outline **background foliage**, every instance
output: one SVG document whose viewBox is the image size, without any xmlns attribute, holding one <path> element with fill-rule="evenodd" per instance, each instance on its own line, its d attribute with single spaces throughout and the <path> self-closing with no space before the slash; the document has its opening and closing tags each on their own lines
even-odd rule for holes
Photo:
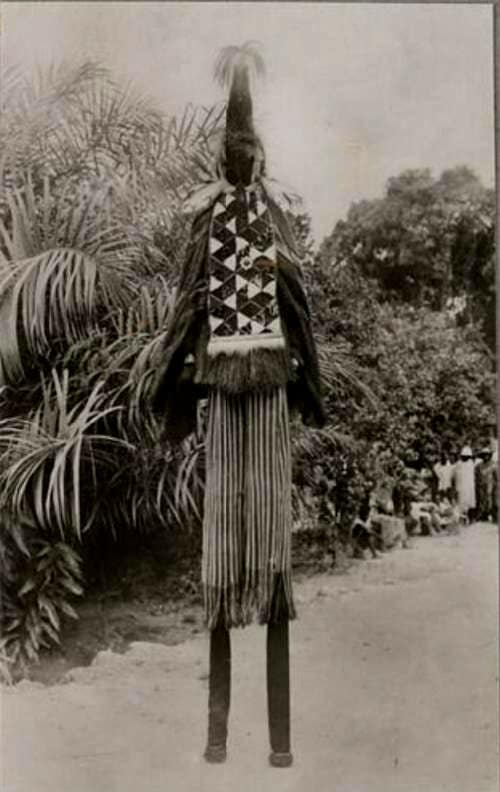
<svg viewBox="0 0 500 792">
<path fill-rule="evenodd" d="M 444 171 L 436 180 L 429 170 L 411 170 L 389 179 L 384 196 L 378 199 L 361 201 L 352 205 L 345 220 L 339 221 L 331 234 L 321 243 L 320 254 L 322 260 L 356 266 L 364 277 L 375 282 L 384 301 L 439 310 L 453 308 L 456 316 L 465 324 L 472 321 L 479 325 L 493 355 L 495 347 L 495 195 L 493 189 L 486 189 L 475 174 L 465 165 Z"/>
<path fill-rule="evenodd" d="M 182 120 L 164 117 L 130 87 L 119 86 L 101 66 L 86 62 L 77 68 L 64 65 L 30 81 L 14 70 L 5 76 L 0 131 L 1 166 L 0 229 L 0 444 L 2 556 L 9 574 L 2 575 L 3 650 L 12 660 L 32 659 L 43 644 L 57 639 L 61 617 L 72 613 L 68 597 L 81 591 L 82 561 L 91 565 L 104 556 L 111 543 L 133 531 L 150 531 L 183 519 L 183 513 L 198 485 L 196 470 L 185 470 L 185 461 L 161 443 L 159 428 L 145 406 L 149 381 L 156 364 L 173 297 L 173 285 L 186 236 L 182 202 L 193 185 L 206 173 L 209 141 L 217 125 L 216 112 L 187 108 Z M 180 470 L 184 483 L 180 493 L 176 487 Z M 42 572 L 36 565 L 42 551 Z"/>
</svg>

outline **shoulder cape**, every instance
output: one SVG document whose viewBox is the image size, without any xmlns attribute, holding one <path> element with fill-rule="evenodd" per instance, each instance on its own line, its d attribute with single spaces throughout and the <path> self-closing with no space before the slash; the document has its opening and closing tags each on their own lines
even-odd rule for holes
<svg viewBox="0 0 500 792">
<path fill-rule="evenodd" d="M 186 368 L 185 361 L 188 356 L 199 358 L 199 351 L 208 340 L 207 295 L 207 277 L 208 245 L 212 208 L 211 204 L 194 216 L 188 248 L 177 289 L 175 305 L 165 336 L 163 358 L 153 386 L 153 410 L 165 418 L 166 436 L 173 441 L 180 441 L 196 428 L 196 403 L 206 392 L 206 387 L 195 382 L 192 367 Z M 277 260 L 277 299 L 289 356 L 297 361 L 297 367 L 287 383 L 288 396 L 290 408 L 299 410 L 305 423 L 318 426 L 324 425 L 326 418 L 322 402 L 320 376 L 316 349 L 310 326 L 310 313 L 302 282 L 301 271 L 293 237 L 286 217 L 276 202 L 268 195 L 268 203 L 276 230 L 282 241 Z"/>
</svg>

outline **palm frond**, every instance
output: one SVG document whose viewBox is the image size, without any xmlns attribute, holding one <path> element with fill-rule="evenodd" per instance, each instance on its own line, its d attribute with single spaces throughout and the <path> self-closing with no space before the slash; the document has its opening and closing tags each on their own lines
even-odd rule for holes
<svg viewBox="0 0 500 792">
<path fill-rule="evenodd" d="M 95 386 L 86 401 L 72 406 L 70 400 L 68 371 L 63 372 L 61 377 L 53 370 L 51 381 L 45 385 L 43 402 L 30 420 L 0 421 L 0 462 L 2 490 L 1 502 L 4 509 L 17 520 L 25 514 L 32 513 L 39 526 L 48 532 L 58 529 L 62 537 L 73 532 L 81 538 L 82 532 L 90 527 L 88 519 L 83 525 L 82 514 L 82 475 L 88 467 L 85 485 L 96 488 L 98 479 L 94 468 L 99 467 L 102 473 L 117 466 L 115 448 L 132 451 L 133 447 L 124 440 L 100 434 L 93 429 L 113 408 L 106 406 L 101 382 Z"/>
<path fill-rule="evenodd" d="M 185 518 L 192 514 L 200 520 L 200 497 L 204 487 L 204 480 L 200 471 L 204 464 L 204 443 L 195 438 L 189 438 L 184 444 L 184 455 L 178 470 L 175 485 L 174 500 L 177 514 Z"/>
<path fill-rule="evenodd" d="M 50 354 L 55 342 L 60 342 L 63 338 L 66 345 L 91 333 L 95 325 L 97 310 L 100 304 L 110 310 L 125 302 L 125 289 L 113 270 L 99 265 L 98 259 L 88 256 L 77 250 L 59 248 L 16 263 L 0 284 L 0 354 L 3 372 L 8 382 L 14 382 L 24 377 L 28 366 Z"/>
<path fill-rule="evenodd" d="M 201 145 L 217 122 L 216 113 L 188 106 L 181 118 L 165 119 L 160 111 L 131 84 L 124 86 L 118 85 L 106 70 L 93 63 L 84 63 L 61 76 L 65 69 L 50 70 L 33 83 L 26 80 L 23 102 L 17 112 L 9 112 L 3 123 L 4 136 L 0 125 L 0 137 L 6 139 L 2 154 L 5 162 L 16 169 L 27 166 L 57 179 L 72 176 L 124 176 L 133 172 L 141 177 L 147 173 L 152 178 L 161 171 L 161 180 L 178 181 L 179 174 L 186 165 L 186 152 Z"/>
<path fill-rule="evenodd" d="M 292 436 L 292 444 L 294 456 L 304 458 L 311 460 L 327 456 L 332 449 L 339 451 L 354 451 L 357 447 L 357 441 L 350 435 L 340 430 L 334 426 L 329 426 L 322 429 L 314 429 L 303 426 L 295 427 Z"/>
<path fill-rule="evenodd" d="M 58 67 L 52 66 L 43 71 L 39 70 L 33 78 L 29 79 L 23 74 L 17 74 L 15 82 L 9 81 L 8 103 L 0 119 L 0 138 L 2 145 L 2 183 L 5 172 L 12 174 L 19 168 L 23 169 L 28 162 L 32 168 L 41 168 L 49 173 L 51 169 L 51 153 L 57 152 L 54 142 L 61 139 L 58 131 L 65 112 L 76 104 L 79 96 L 90 84 L 109 81 L 108 72 L 96 63 L 86 61 L 76 65 L 61 63 Z M 60 153 L 67 167 L 69 163 L 64 146 Z"/>
<path fill-rule="evenodd" d="M 0 70 L 0 113 L 8 113 L 15 104 L 16 100 L 19 95 L 23 81 L 23 73 L 19 64 L 14 64 L 6 66 Z"/>
<path fill-rule="evenodd" d="M 15 233 L 23 248 L 38 246 L 39 238 L 31 239 L 44 221 L 52 231 L 57 226 L 59 240 L 43 247 L 80 247 L 89 229 L 101 230 L 106 223 L 117 225 L 140 256 L 140 267 L 149 269 L 151 259 L 157 260 L 156 269 L 168 266 L 164 252 L 152 242 L 157 228 L 168 234 L 181 215 L 184 201 L 196 184 L 212 175 L 209 144 L 220 122 L 221 108 L 195 108 L 189 105 L 181 117 L 166 118 L 132 86 L 118 86 L 106 70 L 91 62 L 72 69 L 50 69 L 34 81 L 24 80 L 23 98 L 17 110 L 6 113 L 0 121 L 1 167 L 0 181 L 6 194 L 20 192 L 24 203 L 30 198 L 26 174 L 30 172 L 37 183 L 46 178 L 44 189 L 48 194 L 34 203 L 40 215 L 36 223 L 23 223 Z M 0 202 L 0 218 L 10 213 L 13 201 L 19 202 L 16 195 Z M 0 239 L 0 254 L 7 243 Z M 14 255 L 11 249 L 10 258 L 20 258 L 19 251 Z M 50 206 L 57 195 L 57 206 Z M 25 250 L 23 257 L 32 255 Z"/>
<path fill-rule="evenodd" d="M 353 359 L 350 350 L 339 344 L 318 344 L 318 356 L 321 375 L 326 387 L 334 392 L 339 385 L 343 390 L 347 390 L 354 398 L 361 398 L 366 400 L 375 408 L 378 404 L 378 400 L 375 394 L 363 379 L 363 372 Z"/>
<path fill-rule="evenodd" d="M 111 217 L 109 187 L 98 183 L 69 194 L 69 188 L 54 196 L 48 179 L 43 180 L 43 193 L 37 195 L 31 180 L 27 175 L 22 189 L 16 189 L 8 195 L 9 217 L 0 221 L 0 237 L 5 251 L 0 262 L 0 356 L 4 381 L 13 382 L 23 378 L 27 366 L 49 354 L 53 345 L 70 344 L 94 331 L 100 311 L 113 312 L 130 303 L 134 296 L 141 256 L 135 242 L 129 239 L 128 231 Z"/>
</svg>

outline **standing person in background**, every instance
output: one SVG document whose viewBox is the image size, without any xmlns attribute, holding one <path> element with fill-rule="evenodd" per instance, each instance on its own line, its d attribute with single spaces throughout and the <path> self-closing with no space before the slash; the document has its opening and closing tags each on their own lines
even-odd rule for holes
<svg viewBox="0 0 500 792">
<path fill-rule="evenodd" d="M 466 445 L 461 450 L 459 459 L 454 468 L 454 483 L 457 495 L 457 502 L 460 513 L 466 523 L 470 523 L 473 519 L 476 507 L 475 478 L 475 468 L 471 446 Z"/>
<path fill-rule="evenodd" d="M 440 456 L 440 460 L 433 465 L 433 472 L 436 478 L 437 488 L 436 486 L 437 494 L 445 496 L 449 499 L 451 498 L 453 486 L 453 466 L 446 451 L 442 450 Z"/>
<path fill-rule="evenodd" d="M 164 416 L 167 434 L 179 441 L 195 427 L 196 401 L 202 394 L 208 396 L 208 418 L 205 442 L 206 476 L 203 524 L 202 577 L 206 625 L 210 633 L 208 738 L 204 758 L 209 762 L 225 762 L 231 683 L 231 628 L 248 625 L 254 618 L 267 626 L 267 692 L 271 766 L 290 767 L 289 620 L 295 617 L 291 573 L 291 453 L 288 410 L 298 409 L 306 423 L 321 427 L 325 422 L 316 349 L 311 331 L 309 310 L 302 284 L 300 262 L 290 225 L 281 205 L 287 206 L 288 194 L 266 177 L 264 147 L 254 128 L 250 79 L 252 70 L 262 71 L 262 59 L 252 45 L 225 48 L 220 57 L 215 72 L 229 89 L 225 128 L 213 170 L 213 181 L 202 186 L 191 198 L 187 207 L 194 213 L 190 240 L 171 319 L 165 335 L 165 358 L 155 386 L 154 409 Z"/>
<path fill-rule="evenodd" d="M 458 455 L 455 450 L 450 449 L 449 453 L 449 457 L 451 468 L 451 498 L 452 502 L 456 505 L 458 500 L 457 496 L 456 485 L 456 467 L 458 463 Z"/>
<path fill-rule="evenodd" d="M 481 481 L 481 468 L 483 461 L 483 449 L 473 452 L 474 470 L 475 497 L 476 499 L 475 515 L 476 519 L 481 519 L 482 508 L 484 508 L 484 492 Z"/>
<path fill-rule="evenodd" d="M 420 478 L 422 482 L 423 491 L 425 492 L 425 496 L 427 500 L 434 500 L 435 490 L 435 479 L 431 464 L 426 458 L 423 458 L 421 463 L 420 472 Z"/>
<path fill-rule="evenodd" d="M 496 477 L 496 466 L 492 459 L 493 455 L 490 447 L 486 446 L 480 453 L 480 461 L 475 470 L 476 476 L 478 499 L 477 503 L 478 511 L 478 519 L 486 521 L 493 519 L 495 513 L 494 504 Z"/>
</svg>

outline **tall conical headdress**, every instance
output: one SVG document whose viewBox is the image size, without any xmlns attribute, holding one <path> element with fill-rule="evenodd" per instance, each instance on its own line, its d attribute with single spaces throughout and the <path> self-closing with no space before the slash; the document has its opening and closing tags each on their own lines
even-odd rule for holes
<svg viewBox="0 0 500 792">
<path fill-rule="evenodd" d="M 216 79 L 224 86 L 230 86 L 229 97 L 226 114 L 226 126 L 224 144 L 225 176 L 233 184 L 250 184 L 255 176 L 256 169 L 261 167 L 264 155 L 262 144 L 255 131 L 253 120 L 253 107 L 250 86 L 250 76 L 252 72 L 258 75 L 264 74 L 264 62 L 255 45 L 250 42 L 240 47 L 232 46 L 224 48 L 218 57 L 215 70 Z"/>
<path fill-rule="evenodd" d="M 252 41 L 240 46 L 228 46 L 221 50 L 215 65 L 215 79 L 228 90 L 228 102 L 226 112 L 226 124 L 221 136 L 217 135 L 217 143 L 212 180 L 198 185 L 187 198 L 184 205 L 186 212 L 195 212 L 203 210 L 230 186 L 248 186 L 258 180 L 264 186 L 266 194 L 277 204 L 286 211 L 293 207 L 295 212 L 303 212 L 299 197 L 292 188 L 267 177 L 265 165 L 265 154 L 262 141 L 254 126 L 251 81 L 252 75 L 261 76 L 265 74 L 264 62 L 256 44 Z"/>
</svg>

